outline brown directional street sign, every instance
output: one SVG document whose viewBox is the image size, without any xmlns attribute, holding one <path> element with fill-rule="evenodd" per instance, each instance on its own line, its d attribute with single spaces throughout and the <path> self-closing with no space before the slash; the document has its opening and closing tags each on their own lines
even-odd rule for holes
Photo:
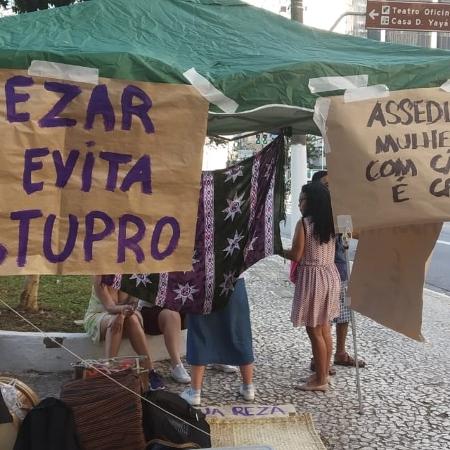
<svg viewBox="0 0 450 450">
<path fill-rule="evenodd" d="M 414 2 L 382 1 L 368 0 L 366 14 L 366 29 L 384 29 L 401 30 L 424 31 L 431 31 L 450 32 L 450 3 Z"/>
</svg>

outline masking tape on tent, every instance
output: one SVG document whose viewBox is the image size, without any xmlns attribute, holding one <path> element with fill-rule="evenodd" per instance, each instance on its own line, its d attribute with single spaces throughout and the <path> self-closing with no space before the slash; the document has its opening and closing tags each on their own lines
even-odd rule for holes
<svg viewBox="0 0 450 450">
<path fill-rule="evenodd" d="M 226 96 L 220 91 L 216 88 L 204 77 L 197 72 L 195 68 L 191 68 L 183 73 L 184 77 L 191 83 L 193 87 L 197 89 L 203 97 L 226 113 L 234 113 L 237 109 L 239 105 L 233 100 Z"/>
<path fill-rule="evenodd" d="M 324 152 L 328 154 L 331 150 L 327 135 L 327 128 L 326 123 L 331 102 L 330 98 L 321 97 L 316 100 L 316 102 L 313 116 L 313 120 L 317 126 L 321 133 L 323 138 Z"/>
<path fill-rule="evenodd" d="M 363 75 L 339 76 L 334 76 L 313 78 L 309 79 L 308 87 L 309 87 L 311 93 L 317 93 L 329 91 L 342 90 L 364 87 L 368 85 L 368 75 L 367 74 Z"/>
<path fill-rule="evenodd" d="M 347 89 L 344 94 L 344 102 L 346 103 L 367 100 L 377 98 L 388 97 L 390 94 L 388 86 L 381 84 L 364 87 L 352 89 Z"/>
<path fill-rule="evenodd" d="M 337 228 L 340 234 L 349 234 L 353 233 L 353 226 L 352 219 L 351 215 L 337 215 Z"/>
<path fill-rule="evenodd" d="M 99 82 L 99 69 L 53 62 L 47 61 L 33 60 L 28 69 L 28 74 L 31 76 L 36 76 L 48 78 L 53 78 L 71 81 L 87 83 L 97 85 Z"/>
<path fill-rule="evenodd" d="M 446 92 L 450 92 L 450 80 L 447 80 L 447 81 L 443 83 L 440 87 L 440 89 Z"/>
</svg>

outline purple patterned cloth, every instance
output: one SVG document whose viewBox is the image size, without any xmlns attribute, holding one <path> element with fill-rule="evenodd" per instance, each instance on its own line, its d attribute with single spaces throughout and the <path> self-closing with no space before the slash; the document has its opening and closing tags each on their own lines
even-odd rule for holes
<svg viewBox="0 0 450 450">
<path fill-rule="evenodd" d="M 284 162 L 285 158 L 284 137 L 280 136 L 254 156 L 226 169 L 202 173 L 202 184 L 200 192 L 194 256 L 192 260 L 193 270 L 189 272 L 175 272 L 156 274 L 139 274 L 123 275 L 121 279 L 121 289 L 134 296 L 159 306 L 178 311 L 197 314 L 207 314 L 226 305 L 233 291 L 237 279 L 242 272 L 264 257 L 282 253 L 279 222 L 285 218 L 284 209 Z"/>
</svg>

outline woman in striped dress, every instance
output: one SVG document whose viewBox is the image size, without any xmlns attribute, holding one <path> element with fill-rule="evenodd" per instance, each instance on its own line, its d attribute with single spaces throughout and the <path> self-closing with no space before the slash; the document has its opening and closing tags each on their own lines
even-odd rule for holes
<svg viewBox="0 0 450 450">
<path fill-rule="evenodd" d="M 339 308 L 340 278 L 334 262 L 335 252 L 335 237 L 330 196 L 328 189 L 318 181 L 303 186 L 299 201 L 299 207 L 303 217 L 297 224 L 291 249 L 285 251 L 285 256 L 291 260 L 299 262 L 296 285 L 292 307 L 291 318 L 294 327 L 305 326 L 309 337 L 316 366 L 316 372 L 298 389 L 308 391 L 326 391 L 328 387 L 328 375 L 330 367 L 332 351 L 332 341 L 330 329 L 330 322 L 339 315 Z"/>
</svg>

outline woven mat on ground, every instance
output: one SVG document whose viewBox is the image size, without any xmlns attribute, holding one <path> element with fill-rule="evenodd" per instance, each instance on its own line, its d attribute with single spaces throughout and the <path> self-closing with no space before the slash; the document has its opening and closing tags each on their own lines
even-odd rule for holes
<svg viewBox="0 0 450 450">
<path fill-rule="evenodd" d="M 211 428 L 212 446 L 216 447 L 261 445 L 263 444 L 272 446 L 276 450 L 324 450 L 325 448 L 314 427 L 311 415 L 306 413 L 283 417 L 263 418 L 258 419 L 240 418 L 208 418 Z"/>
</svg>

